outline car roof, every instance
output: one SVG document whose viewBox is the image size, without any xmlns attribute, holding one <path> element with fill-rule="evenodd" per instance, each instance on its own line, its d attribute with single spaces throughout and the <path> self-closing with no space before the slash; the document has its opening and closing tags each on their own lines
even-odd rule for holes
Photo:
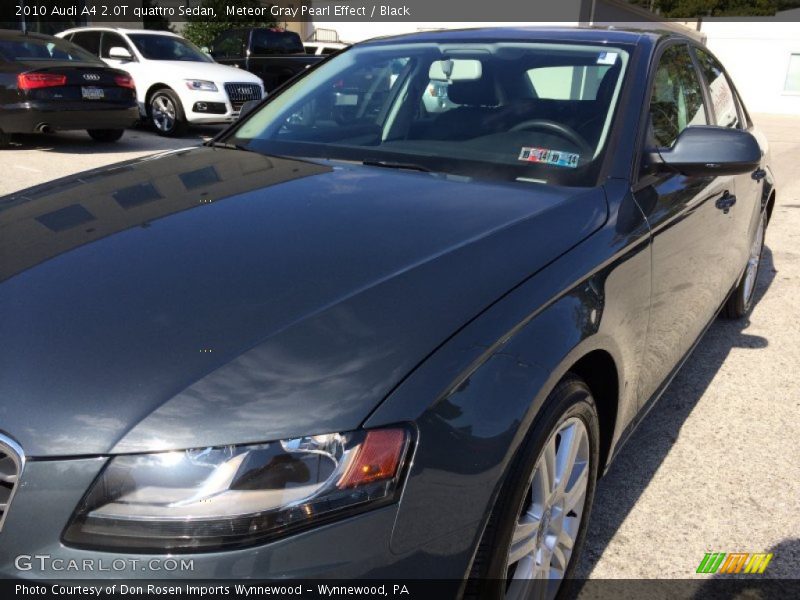
<svg viewBox="0 0 800 600">
<path fill-rule="evenodd" d="M 622 27 L 610 26 L 544 27 L 533 26 L 529 27 L 486 27 L 478 28 L 433 30 L 400 35 L 378 37 L 367 40 L 363 43 L 380 42 L 430 42 L 467 41 L 484 42 L 529 40 L 546 41 L 573 41 L 603 43 L 636 44 L 646 40 L 652 43 L 666 37 L 680 37 L 693 42 L 691 37 L 673 30 L 661 29 L 639 29 L 632 27 Z"/>
<path fill-rule="evenodd" d="M 30 39 L 53 40 L 53 36 L 35 32 L 24 32 L 20 30 L 0 29 L 0 37 L 7 39 L 15 38 Z"/>
<path fill-rule="evenodd" d="M 68 29 L 60 33 L 73 33 L 83 31 L 108 31 L 125 34 L 166 35 L 176 37 L 181 37 L 176 34 L 169 31 L 144 29 L 138 29 L 115 27 L 91 26 L 87 26 Z"/>
</svg>

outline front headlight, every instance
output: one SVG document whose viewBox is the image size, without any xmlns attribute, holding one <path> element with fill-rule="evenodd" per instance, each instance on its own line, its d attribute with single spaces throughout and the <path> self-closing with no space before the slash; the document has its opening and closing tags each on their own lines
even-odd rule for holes
<svg viewBox="0 0 800 600">
<path fill-rule="evenodd" d="M 411 429 L 393 428 L 305 437 L 255 445 L 219 447 L 138 455 L 121 455 L 111 459 L 78 507 L 63 535 L 64 543 L 97 548 L 122 548 L 158 551 L 199 550 L 261 542 L 318 522 L 387 504 L 396 499 L 411 439 Z"/>
<path fill-rule="evenodd" d="M 201 91 L 209 91 L 214 92 L 219 91 L 215 83 L 211 81 L 201 80 L 185 80 L 187 86 L 190 90 Z"/>
</svg>

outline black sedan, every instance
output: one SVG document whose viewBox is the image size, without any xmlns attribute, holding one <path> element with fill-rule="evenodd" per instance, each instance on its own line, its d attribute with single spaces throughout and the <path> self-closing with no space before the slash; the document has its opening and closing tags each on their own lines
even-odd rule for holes
<svg viewBox="0 0 800 600">
<path fill-rule="evenodd" d="M 0 147 L 8 144 L 12 133 L 45 133 L 53 131 L 85 129 L 94 140 L 101 142 L 112 142 L 121 138 L 125 128 L 134 124 L 139 117 L 133 80 L 125 71 L 109 68 L 99 59 L 75 45 L 52 36 L 9 30 L 0 30 Z"/>
<path fill-rule="evenodd" d="M 9 485 L 0 548 L 0 574 L 48 579 L 81 575 L 18 559 L 33 554 L 125 564 L 130 555 L 191 560 L 193 570 L 158 574 L 206 578 L 419 578 L 451 581 L 453 594 L 474 598 L 552 597 L 572 572 L 587 529 L 597 479 L 719 313 L 741 319 L 753 308 L 763 237 L 776 199 L 766 142 L 754 127 L 727 73 L 707 49 L 680 35 L 593 29 L 486 29 L 428 32 L 354 45 L 306 73 L 205 146 L 133 161 L 43 185 L 0 199 L 0 366 L 0 412 Z M 447 101 L 424 102 L 433 82 Z M 133 578 L 149 575 L 127 566 L 112 575 Z"/>
</svg>

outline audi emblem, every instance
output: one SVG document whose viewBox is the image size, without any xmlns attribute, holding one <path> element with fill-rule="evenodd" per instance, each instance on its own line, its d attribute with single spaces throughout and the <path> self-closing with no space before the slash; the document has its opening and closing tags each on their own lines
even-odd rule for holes
<svg viewBox="0 0 800 600">
<path fill-rule="evenodd" d="M 100 75 L 98 74 L 90 73 L 86 73 L 82 75 L 84 79 L 90 81 L 99 81 L 100 79 Z"/>
<path fill-rule="evenodd" d="M 250 92 L 249 88 L 244 87 L 240 87 L 239 89 L 238 87 L 238 92 L 243 95 L 247 94 Z"/>
</svg>

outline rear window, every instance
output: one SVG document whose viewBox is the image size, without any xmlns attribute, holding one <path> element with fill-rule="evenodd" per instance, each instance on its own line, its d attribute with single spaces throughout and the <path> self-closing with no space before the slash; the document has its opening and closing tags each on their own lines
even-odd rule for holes
<svg viewBox="0 0 800 600">
<path fill-rule="evenodd" d="M 255 55 L 284 54 L 290 54 L 305 53 L 305 49 L 303 45 L 300 37 L 297 33 L 285 31 L 276 31 L 260 29 L 261 30 L 254 30 L 252 34 L 251 52 Z"/>
<path fill-rule="evenodd" d="M 65 61 L 88 62 L 97 64 L 99 61 L 96 57 L 77 46 L 73 44 L 57 38 L 45 39 L 30 38 L 24 39 L 0 40 L 0 56 L 7 61 Z"/>
</svg>

